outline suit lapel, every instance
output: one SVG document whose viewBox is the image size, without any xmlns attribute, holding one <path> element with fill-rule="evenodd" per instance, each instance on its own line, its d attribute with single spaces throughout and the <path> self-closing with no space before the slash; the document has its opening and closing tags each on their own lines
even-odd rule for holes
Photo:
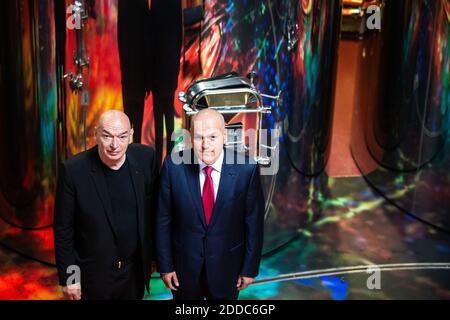
<svg viewBox="0 0 450 320">
<path fill-rule="evenodd" d="M 112 230 L 115 237 L 117 240 L 117 233 L 115 221 L 112 209 L 111 200 L 108 191 L 103 171 L 98 154 L 98 149 L 94 148 L 93 152 L 94 152 L 92 161 L 91 176 L 93 180 L 100 199 L 102 203 L 105 210 L 106 215 Z"/>
<path fill-rule="evenodd" d="M 199 166 L 197 161 L 192 161 L 191 164 L 187 164 L 184 166 L 185 170 L 186 179 L 188 186 L 188 191 L 190 195 L 192 203 L 194 204 L 194 209 L 198 214 L 204 228 L 206 228 L 206 223 L 201 196 L 201 192 L 199 178 Z M 191 150 L 191 159 L 194 159 L 193 153 Z"/>
<path fill-rule="evenodd" d="M 145 221 L 144 217 L 145 213 L 144 204 L 141 197 L 139 195 L 145 194 L 145 178 L 142 169 L 138 166 L 137 162 L 131 153 L 127 152 L 127 156 L 130 167 L 130 173 L 135 195 L 137 205 L 138 223 L 141 240 L 144 234 L 145 225 Z"/>
</svg>

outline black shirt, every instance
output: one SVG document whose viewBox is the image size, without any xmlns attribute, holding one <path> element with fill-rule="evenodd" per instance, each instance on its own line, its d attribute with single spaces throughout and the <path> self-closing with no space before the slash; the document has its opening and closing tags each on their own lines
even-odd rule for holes
<svg viewBox="0 0 450 320">
<path fill-rule="evenodd" d="M 136 253 L 138 245 L 138 236 L 137 205 L 134 188 L 131 178 L 130 166 L 127 159 L 122 166 L 117 170 L 113 170 L 104 165 L 104 170 L 113 212 L 117 231 L 119 254 L 121 259 L 126 259 L 131 257 Z"/>
</svg>

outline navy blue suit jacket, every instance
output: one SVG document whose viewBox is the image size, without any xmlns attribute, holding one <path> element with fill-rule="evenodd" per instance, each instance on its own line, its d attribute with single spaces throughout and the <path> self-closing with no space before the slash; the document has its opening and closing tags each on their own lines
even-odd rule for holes
<svg viewBox="0 0 450 320">
<path fill-rule="evenodd" d="M 202 204 L 198 163 L 186 164 L 176 164 L 170 156 L 166 157 L 160 175 L 161 180 L 159 192 L 155 226 L 155 237 L 158 272 L 163 273 L 176 271 L 181 288 L 191 288 L 198 285 L 200 273 L 204 264 L 209 290 L 216 296 L 228 296 L 235 292 L 238 275 L 256 277 L 258 273 L 263 241 L 264 215 L 264 198 L 260 180 L 259 167 L 254 163 L 250 163 L 248 158 L 232 153 L 236 161 L 232 164 L 227 164 L 227 159 L 231 156 L 230 151 L 225 151 L 218 191 L 210 224 L 206 225 Z M 190 150 L 189 158 L 194 159 L 194 153 Z M 181 152 L 178 157 L 184 157 Z M 246 164 L 239 164 L 244 160 Z"/>
</svg>

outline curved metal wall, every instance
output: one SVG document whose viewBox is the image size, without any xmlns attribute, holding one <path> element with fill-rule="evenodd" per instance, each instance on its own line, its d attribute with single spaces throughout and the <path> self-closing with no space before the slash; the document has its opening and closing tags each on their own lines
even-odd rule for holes
<svg viewBox="0 0 450 320">
<path fill-rule="evenodd" d="M 2 147 L 0 153 L 0 217 L 11 224 L 26 228 L 41 228 L 52 224 L 53 216 L 53 193 L 55 186 L 57 155 L 56 129 L 57 89 L 55 55 L 54 1 L 6 1 L 1 3 L 2 43 L 7 45 L 7 50 L 2 50 L 1 63 L 1 80 L 0 139 Z"/>
<path fill-rule="evenodd" d="M 291 107 L 284 122 L 284 130 L 287 138 L 286 142 L 290 159 L 295 168 L 305 175 L 316 175 L 324 170 L 328 156 L 330 143 L 334 93 L 334 85 L 337 61 L 337 51 L 340 29 L 341 5 L 339 1 L 298 1 L 295 7 L 298 43 L 291 49 L 292 53 L 291 65 L 292 71 L 292 77 L 288 89 Z"/>
<path fill-rule="evenodd" d="M 358 111 L 355 117 L 352 145 L 352 152 L 356 162 L 368 182 L 395 205 L 426 223 L 441 229 L 450 230 L 450 149 L 449 140 L 450 114 L 448 109 L 450 104 L 450 0 L 406 0 L 402 1 L 386 0 L 384 9 L 381 33 L 365 39 L 365 52 L 360 61 L 367 72 L 361 79 L 363 89 L 359 98 Z M 379 71 L 373 66 L 383 66 Z"/>
<path fill-rule="evenodd" d="M 450 116 L 448 108 L 449 101 L 448 58 L 448 20 L 444 8 L 444 1 L 386 1 L 385 28 L 390 31 L 386 33 L 384 53 L 388 55 L 383 83 L 382 96 L 378 109 L 374 116 L 374 134 L 377 145 L 383 149 L 382 157 L 372 151 L 375 158 L 383 166 L 392 170 L 405 171 L 416 170 L 434 158 L 443 149 L 449 127 Z M 369 145 L 369 151 L 374 146 Z"/>
</svg>

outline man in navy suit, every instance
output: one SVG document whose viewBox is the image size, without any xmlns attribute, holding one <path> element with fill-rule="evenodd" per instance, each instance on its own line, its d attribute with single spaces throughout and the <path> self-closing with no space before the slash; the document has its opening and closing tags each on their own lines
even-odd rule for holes
<svg viewBox="0 0 450 320">
<path fill-rule="evenodd" d="M 175 300 L 221 299 L 237 300 L 239 292 L 251 284 L 258 273 L 263 241 L 264 213 L 264 198 L 260 180 L 259 168 L 246 157 L 224 148 L 226 137 L 225 123 L 222 115 L 211 109 L 203 109 L 192 118 L 191 137 L 193 149 L 167 156 L 162 167 L 155 226 L 155 236 L 157 259 L 157 269 L 161 274 L 165 284 L 171 291 Z"/>
</svg>

